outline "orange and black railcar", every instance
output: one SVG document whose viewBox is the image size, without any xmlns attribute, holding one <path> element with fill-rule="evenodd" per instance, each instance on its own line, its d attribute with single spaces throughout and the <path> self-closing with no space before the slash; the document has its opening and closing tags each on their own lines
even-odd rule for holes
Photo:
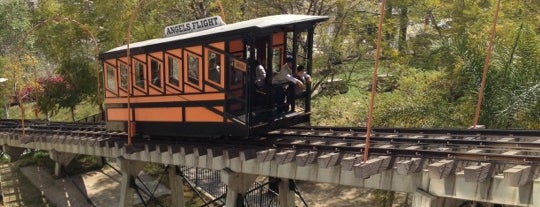
<svg viewBox="0 0 540 207">
<path fill-rule="evenodd" d="M 138 42 L 129 45 L 129 58 L 127 45 L 112 49 L 100 55 L 104 69 L 105 104 L 107 126 L 108 130 L 125 131 L 130 121 L 137 134 L 211 137 L 228 136 L 250 136 L 260 134 L 276 128 L 309 122 L 310 112 L 310 96 L 287 98 L 287 101 L 277 100 L 273 88 L 282 86 L 272 85 L 272 72 L 278 70 L 284 63 L 286 54 L 294 58 L 294 65 L 303 64 L 311 73 L 314 29 L 317 24 L 328 19 L 324 16 L 294 15 L 276 15 L 225 25 L 218 16 L 171 26 L 165 28 L 165 37 Z M 260 64 L 264 67 L 267 75 L 263 86 L 255 84 L 255 70 Z M 287 110 L 276 110 L 283 104 L 287 105 Z M 289 97 L 294 97 L 294 93 L 288 93 Z"/>
</svg>

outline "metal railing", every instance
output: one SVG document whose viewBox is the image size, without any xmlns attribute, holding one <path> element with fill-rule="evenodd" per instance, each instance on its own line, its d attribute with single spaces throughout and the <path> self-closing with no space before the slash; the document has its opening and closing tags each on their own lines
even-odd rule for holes
<svg viewBox="0 0 540 207">
<path fill-rule="evenodd" d="M 206 202 L 203 206 L 224 206 L 227 190 L 227 186 L 221 182 L 221 175 L 220 171 L 200 168 L 186 167 L 180 167 L 182 175 L 190 186 L 197 191 L 200 196 L 205 196 L 204 200 L 212 199 Z M 248 191 L 244 199 L 244 206 L 249 207 L 275 207 L 279 206 L 278 193 L 270 189 L 269 184 L 280 181 L 276 180 L 272 180 L 264 183 L 255 182 Z"/>
</svg>

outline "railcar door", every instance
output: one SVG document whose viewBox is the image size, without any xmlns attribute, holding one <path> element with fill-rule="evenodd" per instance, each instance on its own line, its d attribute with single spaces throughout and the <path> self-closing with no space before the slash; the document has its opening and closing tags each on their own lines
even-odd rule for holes
<svg viewBox="0 0 540 207">
<path fill-rule="evenodd" d="M 230 56 L 229 63 L 227 67 L 229 72 L 227 83 L 228 85 L 228 89 L 226 93 L 227 104 L 226 105 L 226 114 L 234 121 L 245 126 L 248 119 L 247 117 L 246 90 L 245 86 L 246 86 L 247 77 L 246 72 L 248 65 L 246 61 Z"/>
</svg>

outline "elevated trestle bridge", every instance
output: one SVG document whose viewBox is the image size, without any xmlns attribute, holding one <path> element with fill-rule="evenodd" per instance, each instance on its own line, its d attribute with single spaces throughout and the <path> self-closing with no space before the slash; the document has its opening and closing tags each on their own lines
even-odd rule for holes
<svg viewBox="0 0 540 207">
<path fill-rule="evenodd" d="M 540 188 L 539 170 L 540 160 L 540 130 L 451 129 L 372 128 L 368 159 L 364 159 L 366 128 L 301 126 L 271 131 L 263 136 L 248 138 L 223 137 L 219 138 L 173 137 L 151 137 L 145 136 L 134 138 L 131 146 L 126 145 L 127 134 L 120 132 L 108 132 L 102 124 L 25 121 L 24 134 L 19 120 L 0 120 L 0 143 L 3 147 L 3 152 L 15 160 L 26 149 L 45 150 L 50 152 L 51 157 L 56 163 L 55 174 L 59 175 L 61 167 L 67 165 L 77 153 L 116 159 L 122 173 L 122 186 L 120 206 L 132 206 L 134 192 L 129 183 L 147 162 L 168 165 L 173 206 L 183 206 L 183 194 L 181 183 L 177 168 L 190 167 L 219 171 L 221 180 L 226 186 L 225 206 L 241 206 L 246 194 L 257 177 L 264 176 L 279 178 L 278 206 L 294 206 L 295 190 L 290 183 L 295 180 L 308 181 L 412 193 L 414 207 L 435 206 L 457 206 L 465 200 L 487 203 L 494 205 L 523 206 L 540 206 Z"/>
</svg>

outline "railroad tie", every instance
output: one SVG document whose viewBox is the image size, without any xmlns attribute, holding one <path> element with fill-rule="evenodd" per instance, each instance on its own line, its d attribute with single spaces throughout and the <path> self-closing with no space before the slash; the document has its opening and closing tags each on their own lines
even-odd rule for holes
<svg viewBox="0 0 540 207">
<path fill-rule="evenodd" d="M 24 144 L 27 144 L 33 142 L 35 135 L 27 135 L 23 137 L 21 137 L 20 142 Z"/>
<path fill-rule="evenodd" d="M 286 164 L 287 163 L 292 162 L 295 157 L 296 150 L 286 150 L 278 153 L 276 153 L 275 158 L 278 165 Z"/>
<path fill-rule="evenodd" d="M 422 167 L 425 161 L 425 159 L 421 158 L 411 158 L 413 159 L 397 161 L 396 166 L 398 174 L 403 175 L 408 175 L 419 172 L 422 170 Z"/>
<path fill-rule="evenodd" d="M 241 157 L 240 156 L 240 149 L 234 148 L 230 149 L 225 149 L 224 152 L 224 156 L 226 160 L 229 160 L 237 158 Z"/>
<path fill-rule="evenodd" d="M 347 155 L 342 159 L 340 163 L 342 171 L 352 171 L 355 164 L 358 164 L 362 161 L 363 157 L 363 156 L 359 154 L 354 154 L 356 155 Z"/>
<path fill-rule="evenodd" d="M 515 187 L 519 187 L 524 185 L 532 181 L 534 176 L 534 170 L 532 166 L 518 165 L 506 170 L 503 172 L 504 176 L 504 182 L 509 185 Z"/>
<path fill-rule="evenodd" d="M 265 150 L 257 151 L 256 155 L 257 157 L 257 161 L 260 162 L 266 162 L 271 161 L 276 153 L 276 149 L 267 149 Z"/>
<path fill-rule="evenodd" d="M 454 174 L 456 168 L 456 164 L 454 160 L 441 160 L 439 161 L 428 165 L 429 175 L 431 179 L 442 179 Z"/>
<path fill-rule="evenodd" d="M 219 148 L 219 147 L 217 148 L 208 148 L 207 151 L 209 157 L 213 158 L 221 156 L 223 156 L 223 148 Z"/>
<path fill-rule="evenodd" d="M 326 168 L 333 167 L 336 165 L 340 155 L 341 154 L 336 152 L 332 152 L 320 156 L 316 159 L 320 169 L 321 168 L 326 169 Z"/>
<path fill-rule="evenodd" d="M 468 182 L 483 182 L 487 180 L 489 178 L 493 177 L 494 169 L 495 169 L 493 164 L 489 163 L 479 163 L 481 164 L 468 166 L 464 168 L 464 173 L 465 181 Z"/>
<path fill-rule="evenodd" d="M 391 157 L 389 156 L 379 156 L 379 157 L 372 159 L 367 160 L 366 162 L 353 165 L 353 169 L 355 177 L 366 179 L 373 175 L 377 174 L 384 170 L 389 168 L 391 161 Z"/>
<path fill-rule="evenodd" d="M 296 156 L 296 160 L 297 166 L 304 166 L 309 165 L 315 162 L 315 160 L 317 157 L 318 153 L 315 151 L 310 151 L 308 152 L 304 152 L 297 155 Z"/>
<path fill-rule="evenodd" d="M 246 161 L 247 161 L 257 158 L 257 155 L 255 150 L 253 149 L 248 149 L 240 151 L 240 159 L 245 162 Z"/>
</svg>

